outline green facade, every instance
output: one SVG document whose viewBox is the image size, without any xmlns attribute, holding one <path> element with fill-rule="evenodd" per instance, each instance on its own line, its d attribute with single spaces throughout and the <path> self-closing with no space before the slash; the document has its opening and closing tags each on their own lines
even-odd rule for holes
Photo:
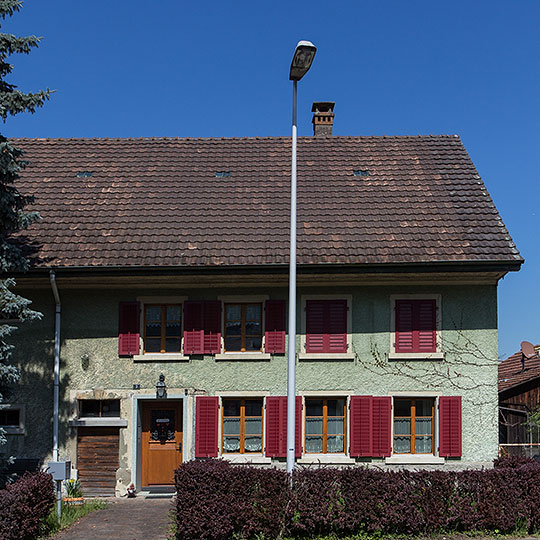
<svg viewBox="0 0 540 540">
<path fill-rule="evenodd" d="M 411 395 L 462 396 L 462 458 L 447 460 L 441 467 L 489 466 L 497 454 L 497 288 L 493 281 L 488 284 L 414 284 L 384 285 L 379 284 L 326 287 L 298 287 L 297 332 L 302 330 L 302 296 L 311 295 L 350 296 L 352 358 L 332 359 L 298 359 L 297 364 L 297 393 L 307 395 Z M 60 455 L 76 464 L 76 429 L 68 425 L 77 415 L 76 401 L 85 397 L 121 399 L 121 416 L 129 424 L 120 430 L 120 468 L 118 473 L 119 491 L 132 480 L 137 481 L 137 435 L 134 430 L 137 405 L 136 396 L 152 399 L 160 372 L 164 374 L 169 396 L 184 399 L 184 424 L 192 434 L 184 438 L 184 459 L 193 458 L 193 396 L 261 392 L 267 395 L 286 395 L 287 355 L 274 355 L 269 359 L 244 359 L 232 353 L 228 359 L 198 356 L 176 361 L 136 361 L 118 356 L 118 303 L 144 297 L 167 298 L 216 299 L 222 296 L 266 296 L 272 299 L 287 299 L 287 288 L 254 287 L 249 289 L 214 286 L 204 287 L 147 288 L 79 287 L 74 283 L 64 286 L 59 278 L 59 289 L 62 305 L 61 328 Z M 11 402 L 25 405 L 25 434 L 10 436 L 7 451 L 13 455 L 50 460 L 52 437 L 54 319 L 54 301 L 51 289 L 42 284 L 39 288 L 24 289 L 21 293 L 34 301 L 33 307 L 43 313 L 43 320 L 25 324 L 16 334 L 15 360 L 22 370 L 22 378 Z M 436 296 L 438 300 L 439 336 L 444 359 L 430 360 L 394 360 L 388 358 L 392 344 L 392 299 L 404 295 Z M 301 352 L 301 336 L 296 349 Z M 372 460 L 380 466 L 385 460 Z"/>
</svg>

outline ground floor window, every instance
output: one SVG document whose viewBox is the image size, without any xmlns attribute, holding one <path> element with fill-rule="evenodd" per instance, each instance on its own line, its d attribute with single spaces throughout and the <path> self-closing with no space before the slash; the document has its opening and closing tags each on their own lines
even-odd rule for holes
<svg viewBox="0 0 540 540">
<path fill-rule="evenodd" d="M 306 453 L 344 453 L 346 441 L 346 398 L 338 398 L 316 399 L 306 398 L 305 403 L 306 416 L 305 417 L 305 449 Z"/>
<path fill-rule="evenodd" d="M 223 398 L 222 403 L 222 449 L 223 453 L 262 453 L 263 414 L 263 398 L 249 399 Z"/>
<path fill-rule="evenodd" d="M 434 453 L 434 422 L 435 400 L 432 398 L 394 398 L 394 427 L 393 446 L 395 454 L 430 454 Z"/>
</svg>

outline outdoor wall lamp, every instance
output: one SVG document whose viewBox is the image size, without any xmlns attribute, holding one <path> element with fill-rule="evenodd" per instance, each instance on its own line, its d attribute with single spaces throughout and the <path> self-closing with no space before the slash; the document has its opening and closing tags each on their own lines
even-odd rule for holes
<svg viewBox="0 0 540 540">
<path fill-rule="evenodd" d="M 156 398 L 159 399 L 165 399 L 167 396 L 167 388 L 165 382 L 165 378 L 163 374 L 160 374 L 159 379 L 156 385 Z"/>
</svg>

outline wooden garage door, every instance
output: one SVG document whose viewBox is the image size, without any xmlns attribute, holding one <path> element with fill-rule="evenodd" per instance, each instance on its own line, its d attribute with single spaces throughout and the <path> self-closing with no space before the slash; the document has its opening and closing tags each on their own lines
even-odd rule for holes
<svg viewBox="0 0 540 540">
<path fill-rule="evenodd" d="M 115 496 L 116 472 L 119 465 L 119 428 L 105 427 L 80 428 L 78 430 L 78 456 L 77 465 L 84 496 L 88 497 L 99 496 Z"/>
</svg>

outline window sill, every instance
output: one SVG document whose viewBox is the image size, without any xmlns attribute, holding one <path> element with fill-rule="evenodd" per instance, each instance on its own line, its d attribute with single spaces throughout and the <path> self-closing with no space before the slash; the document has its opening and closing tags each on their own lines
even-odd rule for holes
<svg viewBox="0 0 540 540">
<path fill-rule="evenodd" d="M 444 352 L 420 353 L 401 353 L 389 352 L 388 355 L 388 360 L 422 360 L 426 361 L 435 360 L 441 361 L 444 360 Z"/>
<path fill-rule="evenodd" d="M 260 454 L 247 455 L 243 454 L 242 455 L 238 454 L 222 454 L 221 458 L 231 463 L 240 464 L 271 464 L 271 458 Z"/>
<path fill-rule="evenodd" d="M 248 360 L 263 361 L 267 361 L 271 360 L 271 353 L 255 352 L 229 352 L 227 353 L 223 353 L 215 354 L 215 361 L 239 361 Z"/>
<path fill-rule="evenodd" d="M 397 455 L 397 454 L 392 456 L 385 459 L 385 464 L 413 464 L 417 465 L 438 464 L 445 464 L 445 459 L 441 457 L 430 454 L 421 455 L 409 454 L 403 454 Z"/>
<path fill-rule="evenodd" d="M 315 464 L 319 463 L 326 464 L 355 464 L 356 460 L 344 454 L 304 454 L 303 457 L 298 459 L 297 462 L 299 464 Z"/>
<path fill-rule="evenodd" d="M 129 422 L 125 419 L 111 417 L 109 418 L 85 418 L 73 419 L 68 422 L 69 427 L 127 427 Z"/>
<path fill-rule="evenodd" d="M 315 360 L 313 361 L 322 360 L 338 360 L 353 361 L 356 357 L 355 353 L 298 353 L 298 360 Z"/>
<path fill-rule="evenodd" d="M 4 431 L 6 435 L 25 435 L 25 430 L 23 427 L 7 426 L 0 426 L 0 429 Z"/>
<path fill-rule="evenodd" d="M 151 353 L 147 354 L 141 354 L 133 356 L 133 361 L 136 362 L 175 362 L 179 361 L 184 362 L 188 362 L 190 359 L 190 357 L 179 353 Z"/>
</svg>

